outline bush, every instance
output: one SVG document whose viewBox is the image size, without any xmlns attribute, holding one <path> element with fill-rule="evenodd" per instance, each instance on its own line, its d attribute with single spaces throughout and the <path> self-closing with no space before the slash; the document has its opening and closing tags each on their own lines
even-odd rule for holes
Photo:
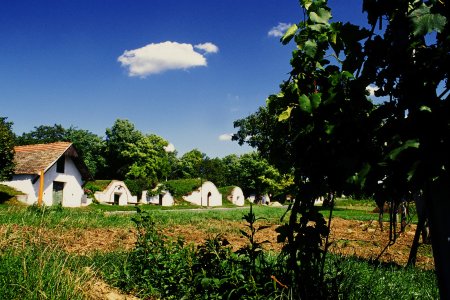
<svg viewBox="0 0 450 300">
<path fill-rule="evenodd" d="M 226 187 L 222 187 L 218 188 L 218 190 L 222 195 L 222 202 L 224 203 L 226 201 L 230 202 L 227 197 L 231 194 L 232 190 L 236 187 L 234 186 L 224 186 Z"/>
<path fill-rule="evenodd" d="M 111 180 L 96 180 L 94 181 L 89 181 L 85 183 L 84 188 L 85 193 L 87 194 L 89 198 L 95 199 L 94 195 L 96 191 L 101 191 L 105 190 L 107 186 L 111 183 Z"/>
<path fill-rule="evenodd" d="M 124 182 L 132 195 L 135 195 L 140 199 L 142 195 L 142 191 L 147 190 L 147 191 L 151 190 L 155 187 L 154 186 L 152 182 L 145 179 L 126 179 Z"/>
<path fill-rule="evenodd" d="M 257 226 L 259 218 L 254 215 L 252 205 L 249 212 L 243 217 L 247 225 L 241 232 L 249 243 L 237 251 L 232 250 L 231 246 L 223 236 L 219 235 L 210 238 L 196 247 L 190 244 L 186 246 L 182 239 L 172 240 L 162 235 L 149 212 L 138 209 L 138 213 L 133 220 L 137 230 L 137 241 L 134 249 L 129 253 L 120 253 L 102 254 L 95 259 L 94 266 L 102 268 L 103 277 L 111 284 L 125 291 L 147 299 L 298 299 L 299 280 L 292 275 L 292 266 L 286 256 L 270 255 L 262 249 L 264 243 L 255 238 L 266 226 Z M 324 276 L 311 278 L 312 285 L 306 288 L 309 299 L 319 299 L 316 288 L 320 287 L 324 289 L 320 294 L 320 299 L 433 299 L 438 297 L 435 275 L 431 272 L 414 269 L 405 269 L 389 265 L 372 264 L 366 261 L 327 254 Z"/>
<path fill-rule="evenodd" d="M 269 299 L 278 292 L 270 276 L 275 274 L 269 270 L 275 270 L 274 264 L 270 264 L 264 258 L 259 244 L 253 241 L 239 252 L 233 252 L 227 240 L 219 235 L 211 238 L 196 248 L 191 244 L 186 245 L 182 239 L 172 240 L 162 236 L 152 218 L 147 211 L 143 211 L 137 208 L 138 214 L 134 219 L 137 231 L 137 240 L 136 245 L 132 252 L 115 265 L 108 262 L 103 275 L 109 282 L 127 292 L 131 292 L 142 298 L 182 299 Z M 252 224 L 249 228 L 248 238 L 259 230 L 254 228 Z"/>
</svg>

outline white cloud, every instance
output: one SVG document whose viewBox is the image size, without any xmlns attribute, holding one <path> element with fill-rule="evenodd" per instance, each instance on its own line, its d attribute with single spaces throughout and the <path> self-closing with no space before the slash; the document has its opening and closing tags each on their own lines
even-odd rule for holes
<svg viewBox="0 0 450 300">
<path fill-rule="evenodd" d="M 268 36 L 277 37 L 282 37 L 284 34 L 292 25 L 291 23 L 286 23 L 280 22 L 278 25 L 272 28 L 271 29 L 268 33 Z"/>
<path fill-rule="evenodd" d="M 232 134 L 223 134 L 219 136 L 219 140 L 222 141 L 231 141 L 232 137 Z"/>
<path fill-rule="evenodd" d="M 164 147 L 164 150 L 169 153 L 174 152 L 176 150 L 174 145 L 171 143 L 168 144 L 168 145 Z"/>
<path fill-rule="evenodd" d="M 205 53 L 217 53 L 219 50 L 219 48 L 215 45 L 213 43 L 207 42 L 208 43 L 198 44 L 194 46 L 197 49 L 205 51 Z"/>
<path fill-rule="evenodd" d="M 146 77 L 147 75 L 156 74 L 169 70 L 184 69 L 201 66 L 207 66 L 206 58 L 200 53 L 196 52 L 191 44 L 167 41 L 162 43 L 152 43 L 140 48 L 132 50 L 125 50 L 123 54 L 117 58 L 123 67 L 127 68 L 129 76 L 133 77 L 134 76 Z M 211 51 L 213 44 L 209 43 L 204 43 L 203 46 Z"/>
<path fill-rule="evenodd" d="M 366 87 L 366 90 L 369 92 L 370 96 L 374 96 L 375 94 L 375 90 L 376 92 L 379 88 L 377 86 L 373 85 L 370 85 Z"/>
</svg>

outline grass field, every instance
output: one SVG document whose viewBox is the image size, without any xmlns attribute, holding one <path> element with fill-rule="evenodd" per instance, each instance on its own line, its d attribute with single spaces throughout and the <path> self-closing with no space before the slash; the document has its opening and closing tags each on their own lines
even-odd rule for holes
<svg viewBox="0 0 450 300">
<path fill-rule="evenodd" d="M 0 204 L 0 299 L 105 299 L 109 293 L 123 294 L 149 295 L 126 284 L 128 276 L 133 276 L 129 268 L 136 232 L 133 220 L 136 208 L 98 205 L 75 209 L 26 207 Z M 358 258 L 336 255 L 329 255 L 327 266 L 334 274 L 341 274 L 339 289 L 342 297 L 348 299 L 437 299 L 438 295 L 434 272 L 416 268 L 407 269 L 394 265 L 377 264 Z M 225 235 L 231 238 L 230 243 L 238 242 L 240 246 L 245 245 L 245 239 L 239 236 L 243 225 L 242 218 L 248 211 L 249 207 L 226 209 L 193 209 L 189 206 L 170 208 L 164 208 L 153 206 L 143 206 L 156 223 L 157 228 L 175 239 L 180 233 L 195 238 L 202 234 L 210 236 Z M 338 200 L 332 216 L 349 220 L 378 220 L 378 214 L 372 212 L 374 205 L 371 201 Z M 287 218 L 280 220 L 286 214 L 286 207 L 253 206 L 256 216 L 264 218 L 260 222 L 273 226 L 287 222 Z M 181 250 L 172 244 L 170 249 L 178 259 L 189 256 L 177 256 Z M 325 209 L 320 211 L 327 217 L 329 212 Z M 159 294 L 164 299 L 170 297 Z M 203 299 L 213 299 L 204 295 Z M 181 261 L 171 262 L 176 265 Z M 347 241 L 341 240 L 341 244 Z"/>
</svg>

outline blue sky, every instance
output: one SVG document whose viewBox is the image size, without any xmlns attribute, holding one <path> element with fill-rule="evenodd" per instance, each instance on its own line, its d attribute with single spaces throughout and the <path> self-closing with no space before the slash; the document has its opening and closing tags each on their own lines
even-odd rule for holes
<svg viewBox="0 0 450 300">
<path fill-rule="evenodd" d="M 212 157 L 221 157 L 233 153 L 240 154 L 252 150 L 226 139 L 234 131 L 233 121 L 255 112 L 259 106 L 264 105 L 268 95 L 278 92 L 279 84 L 286 79 L 293 45 L 282 46 L 277 35 L 268 33 L 281 23 L 298 23 L 303 16 L 297 0 L 133 0 L 68 0 L 40 1 L 2 0 L 0 14 L 0 115 L 15 123 L 13 129 L 18 134 L 33 130 L 34 126 L 60 124 L 66 127 L 74 126 L 104 136 L 105 129 L 112 126 L 116 119 L 129 119 L 142 133 L 154 133 L 173 143 L 180 155 L 195 148 Z M 361 1 L 329 1 L 335 20 L 348 20 L 359 23 L 362 19 Z"/>
</svg>

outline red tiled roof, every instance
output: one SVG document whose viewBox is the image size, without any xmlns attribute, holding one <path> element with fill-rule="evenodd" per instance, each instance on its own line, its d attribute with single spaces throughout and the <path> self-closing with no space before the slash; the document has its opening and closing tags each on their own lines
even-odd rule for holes
<svg viewBox="0 0 450 300">
<path fill-rule="evenodd" d="M 50 167 L 71 147 L 72 143 L 68 142 L 55 142 L 55 143 L 18 146 L 15 147 L 15 174 L 38 174 L 42 170 L 46 171 Z"/>
</svg>

